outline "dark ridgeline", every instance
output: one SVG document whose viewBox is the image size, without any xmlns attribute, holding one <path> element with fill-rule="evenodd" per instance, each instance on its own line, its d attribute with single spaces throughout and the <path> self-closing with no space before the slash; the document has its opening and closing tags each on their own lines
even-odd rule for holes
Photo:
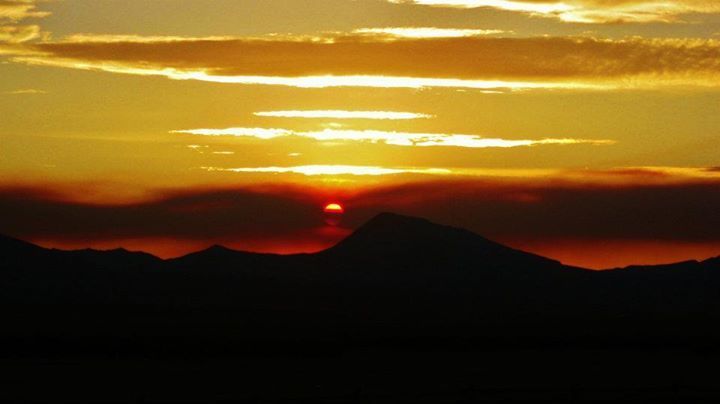
<svg viewBox="0 0 720 404">
<path fill-rule="evenodd" d="M 170 260 L 120 249 L 65 251 L 46 249 L 8 237 L 0 237 L 0 304 L 3 323 L 1 357 L 91 356 L 136 357 L 226 357 L 264 353 L 295 355 L 349 351 L 370 348 L 398 352 L 409 349 L 454 352 L 459 349 L 484 352 L 567 349 L 676 349 L 690 347 L 707 351 L 720 340 L 720 258 L 657 266 L 638 266 L 599 272 L 566 266 L 554 260 L 512 249 L 461 229 L 434 224 L 422 219 L 384 213 L 375 217 L 337 245 L 319 253 L 286 256 L 235 251 L 219 246 Z"/>
<path fill-rule="evenodd" d="M 227 338 L 226 328 L 241 332 L 232 335 L 238 338 L 320 339 L 342 343 L 355 339 L 379 341 L 391 337 L 468 339 L 477 338 L 511 338 L 519 342 L 558 341 L 583 343 L 599 338 L 616 338 L 624 342 L 648 342 L 643 337 L 650 334 L 654 343 L 666 338 L 716 337 L 714 323 L 720 315 L 720 258 L 657 266 L 638 266 L 600 272 L 565 266 L 554 260 L 512 249 L 461 229 L 434 224 L 423 219 L 384 213 L 375 217 L 337 245 L 319 253 L 283 256 L 235 251 L 219 246 L 171 260 L 161 260 L 151 255 L 118 249 L 107 251 L 90 250 L 66 251 L 46 249 L 8 237 L 1 238 L 0 274 L 2 307 L 14 314 L 10 319 L 31 324 L 6 332 L 5 336 L 32 332 L 67 335 L 83 328 L 90 333 L 103 326 L 113 335 L 181 335 L 197 322 L 213 331 L 203 330 L 203 338 Z M 17 314 L 29 310 L 54 324 L 20 318 Z M 81 322 L 67 329 L 65 319 Z M 118 315 L 125 326 L 115 330 Z"/>
</svg>

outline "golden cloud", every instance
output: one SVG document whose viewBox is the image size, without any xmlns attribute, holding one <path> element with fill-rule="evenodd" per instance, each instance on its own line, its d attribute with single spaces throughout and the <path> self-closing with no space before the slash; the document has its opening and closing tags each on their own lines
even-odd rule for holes
<svg viewBox="0 0 720 404">
<path fill-rule="evenodd" d="M 715 0 L 387 0 L 393 3 L 404 4 L 413 4 L 440 7 L 471 8 L 489 8 L 526 13 L 531 15 L 555 18 L 566 22 L 583 23 L 617 23 L 621 22 L 632 23 L 665 22 L 676 21 L 682 15 L 693 13 L 720 13 L 720 3 Z"/>
<path fill-rule="evenodd" d="M 307 37 L 291 38 L 165 38 L 109 37 L 91 38 L 86 36 L 63 41 L 32 44 L 24 47 L 35 54 L 19 56 L 13 60 L 25 63 L 143 75 L 157 75 L 179 80 L 198 80 L 227 83 L 281 85 L 304 87 L 359 86 L 378 87 L 461 87 L 483 89 L 586 88 L 593 89 L 651 87 L 674 85 L 717 86 L 720 82 L 720 41 L 692 39 L 629 39 L 617 40 L 582 37 L 545 37 L 511 38 L 504 37 L 406 38 L 388 41 L 386 36 L 348 34 L 322 40 Z"/>
<path fill-rule="evenodd" d="M 39 26 L 35 25 L 8 25 L 6 26 L 0 26 L 0 42 L 17 44 L 39 38 L 41 37 L 41 31 Z"/>
<path fill-rule="evenodd" d="M 7 20 L 14 21 L 18 21 L 29 18 L 43 18 L 51 13 L 37 10 L 37 0 L 0 0 L 0 21 Z"/>
<path fill-rule="evenodd" d="M 288 129 L 266 128 L 227 128 L 223 129 L 192 129 L 171 131 L 174 133 L 206 136 L 220 136 L 253 137 L 261 139 L 270 139 L 280 137 L 295 136 L 313 139 L 319 141 L 353 141 L 377 143 L 383 143 L 388 145 L 426 147 L 437 146 L 475 148 L 506 148 L 545 145 L 565 145 L 578 144 L 607 145 L 616 143 L 611 140 L 598 140 L 559 138 L 548 138 L 535 140 L 525 139 L 514 139 L 488 138 L 476 135 L 463 134 L 423 133 L 370 130 L 347 130 L 327 128 L 320 131 L 301 132 Z"/>
<path fill-rule="evenodd" d="M 402 38 L 447 38 L 468 37 L 501 34 L 507 32 L 502 30 L 488 29 L 460 29 L 446 28 L 424 27 L 386 27 L 382 28 L 365 28 L 354 30 L 353 33 L 359 34 L 382 35 L 387 35 L 389 39 Z"/>
<path fill-rule="evenodd" d="M 299 174 L 307 176 L 340 176 L 344 175 L 363 176 L 376 176 L 402 174 L 452 174 L 451 170 L 436 168 L 393 168 L 374 166 L 342 165 L 305 165 L 301 166 L 279 167 L 276 166 L 264 167 L 248 167 L 232 168 L 210 167 L 200 167 L 203 169 L 211 172 L 215 171 L 245 173 L 272 173 Z"/>
<path fill-rule="evenodd" d="M 4 94 L 17 95 L 28 95 L 43 94 L 47 94 L 47 91 L 39 89 L 17 89 L 19 90 L 14 90 L 5 92 Z"/>
<path fill-rule="evenodd" d="M 253 113 L 255 116 L 270 117 L 293 118 L 299 118 L 316 119 L 320 118 L 343 119 L 360 119 L 383 120 L 405 120 L 433 118 L 433 115 L 409 112 L 389 111 L 358 111 L 336 110 L 286 110 L 284 111 L 261 111 Z"/>
</svg>

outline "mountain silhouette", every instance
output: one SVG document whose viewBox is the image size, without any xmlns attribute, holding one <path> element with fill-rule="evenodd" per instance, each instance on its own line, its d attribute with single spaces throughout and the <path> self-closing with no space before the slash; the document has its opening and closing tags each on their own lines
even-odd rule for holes
<svg viewBox="0 0 720 404">
<path fill-rule="evenodd" d="M 314 254 L 278 255 L 236 251 L 219 245 L 167 261 L 142 252 L 46 249 L 11 237 L 0 236 L 0 364 L 6 363 L 8 379 L 0 383 L 0 402 L 518 402 L 620 401 L 632 397 L 648 403 L 669 396 L 684 402 L 717 402 L 720 398 L 714 373 L 702 370 L 716 361 L 720 335 L 720 258 L 651 266 L 633 266 L 604 271 L 586 270 L 504 246 L 466 230 L 435 224 L 419 218 L 383 213 L 370 220 L 335 246 Z M 694 389 L 676 387 L 689 381 Z M 127 393 L 128 401 L 122 401 L 117 392 Z"/>
<path fill-rule="evenodd" d="M 465 268 L 469 271 L 486 271 L 503 267 L 525 267 L 529 269 L 552 266 L 560 266 L 559 262 L 504 246 L 466 230 L 432 223 L 424 219 L 389 213 L 381 213 L 360 227 L 349 236 L 336 245 L 320 254 L 334 258 L 339 262 L 347 261 L 371 270 L 391 265 L 394 270 L 405 268 L 410 271 L 425 269 L 435 271 L 449 271 Z"/>
<path fill-rule="evenodd" d="M 526 334 L 549 339 L 606 338 L 635 339 L 650 333 L 676 338 L 720 335 L 714 328 L 720 309 L 720 258 L 656 266 L 635 266 L 601 272 L 566 266 L 557 261 L 504 246 L 467 230 L 435 224 L 423 219 L 382 212 L 335 246 L 315 254 L 277 255 L 237 251 L 218 246 L 166 261 L 148 254 L 120 249 L 105 251 L 47 249 L 9 237 L 0 237 L 0 281 L 4 292 L 0 298 L 3 310 L 14 313 L 15 332 L 62 335 L 102 327 L 109 336 L 150 335 L 159 332 L 182 335 L 200 324 L 215 331 L 203 337 L 225 339 L 228 332 L 240 339 L 290 338 L 343 340 L 350 332 L 355 339 L 378 340 L 389 336 L 421 338 L 508 338 Z M 76 322 L 58 324 L 57 314 L 71 313 Z M 48 321 L 25 322 L 38 316 Z"/>
</svg>

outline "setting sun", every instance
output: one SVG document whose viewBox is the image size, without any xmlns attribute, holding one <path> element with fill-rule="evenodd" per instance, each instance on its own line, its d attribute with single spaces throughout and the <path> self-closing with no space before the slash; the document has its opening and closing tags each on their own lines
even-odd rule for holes
<svg viewBox="0 0 720 404">
<path fill-rule="evenodd" d="M 324 212 L 327 213 L 344 213 L 344 209 L 343 206 L 338 203 L 328 203 L 324 208 Z"/>
</svg>

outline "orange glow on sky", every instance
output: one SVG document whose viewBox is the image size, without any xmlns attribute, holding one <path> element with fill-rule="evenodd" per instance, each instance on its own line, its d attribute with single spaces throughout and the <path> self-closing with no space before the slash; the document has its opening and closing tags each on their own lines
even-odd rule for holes
<svg viewBox="0 0 720 404">
<path fill-rule="evenodd" d="M 713 0 L 515 0 L 242 1 L 118 2 L 22 0 L 0 4 L 0 151 L 0 233 L 54 246 L 128 248 L 172 256 L 213 244 L 264 252 L 305 252 L 328 247 L 375 214 L 386 211 L 409 214 L 468 229 L 510 245 L 593 268 L 719 255 L 720 201 L 720 71 L 720 2 Z"/>
</svg>

